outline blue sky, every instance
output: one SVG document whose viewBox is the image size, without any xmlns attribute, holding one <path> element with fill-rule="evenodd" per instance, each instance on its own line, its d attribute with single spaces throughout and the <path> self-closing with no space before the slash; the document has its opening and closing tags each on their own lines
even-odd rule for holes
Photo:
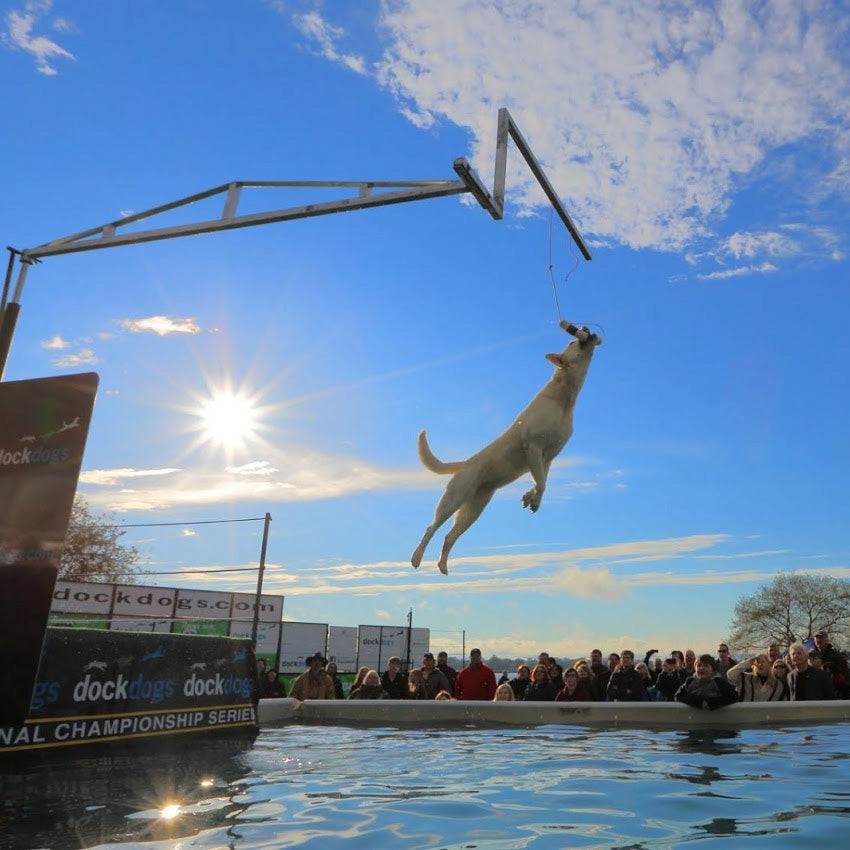
<svg viewBox="0 0 850 850">
<path fill-rule="evenodd" d="M 850 187 L 850 17 L 846 3 L 644 3 L 628 12 L 611 3 L 535 2 L 188 2 L 107 6 L 58 1 L 5 4 L 0 61 L 4 186 L 0 225 L 4 245 L 28 248 L 234 180 L 453 180 L 452 160 L 464 155 L 492 186 L 497 109 L 507 106 L 590 245 L 595 259 L 580 262 L 513 146 L 509 154 L 507 215 L 498 223 L 473 202 L 447 198 L 163 242 L 50 258 L 29 272 L 6 380 L 96 370 L 102 379 L 80 485 L 90 502 L 132 524 L 273 516 L 265 590 L 286 594 L 285 619 L 346 625 L 414 622 L 432 628 L 432 647 L 460 651 L 461 633 L 488 653 L 580 655 L 594 646 L 710 650 L 726 635 L 734 602 L 783 570 L 850 576 L 847 512 L 848 194 Z M 415 435 L 425 427 L 436 455 L 448 460 L 468 457 L 506 428 L 551 373 L 543 354 L 564 348 L 552 282 L 563 319 L 599 326 L 605 332 L 577 407 L 574 435 L 553 470 L 540 512 L 520 508 L 526 479 L 503 490 L 454 548 L 446 578 L 435 567 L 442 531 L 417 572 L 408 563 L 447 480 L 420 467 Z M 252 566 L 258 559 L 261 523 L 133 529 L 124 538 L 144 551 L 150 571 Z M 210 397 L 228 388 L 253 402 L 255 433 L 234 446 L 205 438 L 201 412 Z M 245 190 L 239 213 L 331 200 L 328 191 Z M 252 573 L 162 576 L 161 584 L 250 591 Z M 219 216 L 218 200 L 166 216 L 159 226 Z"/>
</svg>

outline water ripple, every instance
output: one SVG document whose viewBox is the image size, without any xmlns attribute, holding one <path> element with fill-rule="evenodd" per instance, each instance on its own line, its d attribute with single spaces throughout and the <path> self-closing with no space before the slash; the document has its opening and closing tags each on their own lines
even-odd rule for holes
<svg viewBox="0 0 850 850">
<path fill-rule="evenodd" d="M 83 759 L 0 775 L 0 846 L 19 848 L 196 848 L 204 849 L 315 848 L 531 848 L 676 848 L 708 840 L 719 847 L 776 846 L 846 846 L 850 822 L 850 726 L 698 732 L 590 730 L 572 726 L 501 730 L 472 728 L 412 730 L 293 726 L 263 732 L 253 746 L 210 746 L 186 753 L 107 759 Z"/>
</svg>

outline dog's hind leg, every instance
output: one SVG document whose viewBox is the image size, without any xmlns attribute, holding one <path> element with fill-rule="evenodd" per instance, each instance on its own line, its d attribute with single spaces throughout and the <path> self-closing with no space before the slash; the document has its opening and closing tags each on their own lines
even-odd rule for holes
<svg viewBox="0 0 850 850">
<path fill-rule="evenodd" d="M 452 491 L 450 482 L 449 488 L 444 492 L 437 505 L 433 522 L 428 527 L 411 557 L 411 563 L 414 568 L 418 568 L 424 555 L 425 549 L 433 536 L 442 524 L 446 522 L 459 507 L 458 497 Z"/>
<path fill-rule="evenodd" d="M 492 498 L 495 491 L 481 492 L 464 502 L 455 515 L 454 523 L 445 538 L 437 566 L 444 575 L 448 573 L 447 558 L 452 547 L 459 537 L 476 521 Z"/>
</svg>

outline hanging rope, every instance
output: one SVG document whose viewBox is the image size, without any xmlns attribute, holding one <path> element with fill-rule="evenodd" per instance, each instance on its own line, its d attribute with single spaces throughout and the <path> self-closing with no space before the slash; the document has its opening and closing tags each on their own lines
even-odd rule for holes
<svg viewBox="0 0 850 850">
<path fill-rule="evenodd" d="M 548 250 L 548 266 L 558 322 L 562 320 L 557 290 L 557 286 L 554 275 L 552 257 L 553 227 L 553 216 L 554 210 L 550 206 Z M 570 277 L 577 268 L 579 263 L 579 258 L 575 253 L 573 249 L 573 241 L 570 237 L 568 240 L 568 248 L 570 255 L 574 261 L 573 265 L 564 277 L 564 286 L 567 283 Z"/>
<path fill-rule="evenodd" d="M 549 229 L 548 252 L 548 268 L 550 276 L 557 317 L 559 324 L 562 319 L 559 304 L 556 284 L 553 271 L 552 254 L 553 217 L 553 208 L 550 206 Z"/>
<path fill-rule="evenodd" d="M 576 326 L 563 320 L 561 314 L 552 258 L 553 226 L 553 217 L 554 209 L 550 206 L 548 247 L 548 267 L 552 288 L 557 317 L 559 325 L 573 335 L 579 330 Z M 573 265 L 564 277 L 563 283 L 565 286 L 578 267 L 580 259 L 573 249 L 573 241 L 570 237 L 567 244 L 569 252 L 574 261 Z M 600 325 L 594 323 L 589 326 L 599 329 L 599 337 L 604 336 L 604 331 Z"/>
</svg>

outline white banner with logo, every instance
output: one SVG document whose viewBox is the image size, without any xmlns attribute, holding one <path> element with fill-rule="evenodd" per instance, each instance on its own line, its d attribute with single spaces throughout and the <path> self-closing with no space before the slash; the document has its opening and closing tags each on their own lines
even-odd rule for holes
<svg viewBox="0 0 850 850">
<path fill-rule="evenodd" d="M 358 629 L 354 627 L 329 626 L 327 659 L 336 663 L 339 673 L 347 673 L 356 672 L 357 666 L 357 655 Z"/>
<path fill-rule="evenodd" d="M 429 651 L 430 639 L 430 630 L 425 628 L 414 628 L 410 630 L 405 626 L 386 626 L 360 625 L 358 631 L 358 668 L 364 665 L 381 673 L 387 669 L 388 659 L 393 656 L 399 657 L 404 667 L 408 654 L 408 631 L 410 631 L 410 658 L 411 666 L 416 667 L 420 665 L 423 654 Z"/>
<path fill-rule="evenodd" d="M 284 673 L 302 673 L 307 669 L 306 658 L 317 652 L 326 655 L 328 624 L 324 623 L 307 623 L 284 621 L 282 625 L 281 647 L 279 663 L 279 672 Z"/>
</svg>

